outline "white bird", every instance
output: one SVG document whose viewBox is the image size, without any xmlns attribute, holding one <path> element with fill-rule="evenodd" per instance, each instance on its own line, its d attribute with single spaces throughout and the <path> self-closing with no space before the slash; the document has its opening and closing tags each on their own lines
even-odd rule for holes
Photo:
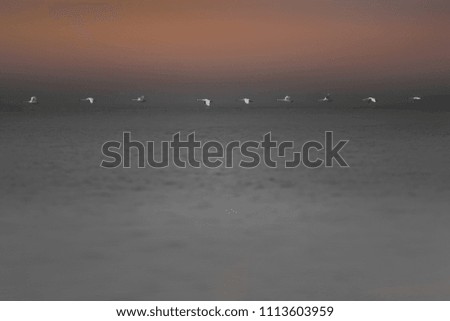
<svg viewBox="0 0 450 321">
<path fill-rule="evenodd" d="M 319 99 L 320 102 L 331 102 L 333 101 L 331 97 L 331 94 L 327 94 L 324 98 Z"/>
<path fill-rule="evenodd" d="M 368 98 L 364 98 L 362 101 L 369 103 L 375 103 L 377 102 L 375 98 L 371 97 L 366 97 Z"/>
<path fill-rule="evenodd" d="M 88 101 L 91 105 L 92 104 L 95 102 L 95 99 L 91 97 L 88 97 L 80 100 L 84 101 Z"/>
<path fill-rule="evenodd" d="M 286 96 L 283 98 L 277 99 L 277 101 L 282 102 L 292 103 L 293 101 L 290 96 Z"/>
<path fill-rule="evenodd" d="M 24 101 L 30 104 L 38 104 L 38 101 L 36 96 L 32 96 L 29 101 Z"/>
<path fill-rule="evenodd" d="M 138 98 L 132 99 L 132 101 L 141 102 L 145 102 L 146 100 L 145 101 L 145 96 L 139 96 Z"/>
<path fill-rule="evenodd" d="M 248 105 L 254 101 L 249 98 L 242 98 L 240 99 L 239 100 L 239 101 L 243 101 L 246 105 Z"/>
<path fill-rule="evenodd" d="M 197 101 L 201 101 L 208 107 L 210 107 L 211 106 L 212 100 L 205 98 L 201 98 L 203 99 L 197 99 Z"/>
<path fill-rule="evenodd" d="M 422 98 L 419 96 L 412 96 L 414 97 L 409 97 L 409 101 L 413 101 L 412 102 L 416 101 L 420 101 Z"/>
</svg>

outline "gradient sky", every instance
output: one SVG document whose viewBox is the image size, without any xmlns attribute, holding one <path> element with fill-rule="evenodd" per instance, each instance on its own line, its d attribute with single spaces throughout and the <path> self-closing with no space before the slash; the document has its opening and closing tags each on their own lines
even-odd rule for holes
<svg viewBox="0 0 450 321">
<path fill-rule="evenodd" d="M 274 88 L 299 86 L 309 91 L 341 88 L 354 89 L 372 86 L 383 87 L 399 86 L 448 88 L 450 77 L 450 1 L 446 0 L 245 0 L 134 0 L 129 1 L 75 0 L 1 0 L 0 5 L 0 81 L 4 86 L 26 84 L 30 86 L 44 83 L 48 86 L 95 86 L 130 87 L 142 85 L 190 90 L 194 87 L 204 85 L 229 88 L 246 84 L 250 87 Z"/>
</svg>

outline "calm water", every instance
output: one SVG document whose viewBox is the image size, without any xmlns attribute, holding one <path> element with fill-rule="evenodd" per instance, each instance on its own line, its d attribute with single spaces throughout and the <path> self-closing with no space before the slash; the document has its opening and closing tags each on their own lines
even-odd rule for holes
<svg viewBox="0 0 450 321">
<path fill-rule="evenodd" d="M 211 300 L 361 300 L 450 299 L 450 169 L 450 113 L 395 110 L 321 108 L 289 109 L 254 109 L 204 111 L 146 110 L 63 113 L 31 111 L 0 114 L 0 299 L 93 300 Z M 184 135 L 194 130 L 201 140 L 215 139 L 225 143 L 232 140 L 260 139 L 269 130 L 277 140 L 294 140 L 298 146 L 310 139 L 322 140 L 326 130 L 333 130 L 337 139 L 350 139 L 343 153 L 351 168 L 287 169 L 271 169 L 261 166 L 255 169 L 150 169 L 100 169 L 101 145 L 108 140 L 121 140 L 122 131 L 132 131 L 133 138 L 145 141 L 167 139 L 179 130 Z"/>
</svg>

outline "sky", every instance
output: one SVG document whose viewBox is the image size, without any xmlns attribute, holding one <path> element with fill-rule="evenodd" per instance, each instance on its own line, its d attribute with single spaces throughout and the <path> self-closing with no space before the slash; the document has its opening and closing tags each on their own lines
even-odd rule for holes
<svg viewBox="0 0 450 321">
<path fill-rule="evenodd" d="M 22 86 L 71 89 L 104 88 L 130 90 L 152 89 L 160 92 L 171 93 L 206 90 L 217 91 L 236 91 L 248 89 L 253 92 L 293 90 L 299 88 L 306 92 L 334 90 L 363 91 L 373 87 L 380 91 L 395 88 L 425 88 L 442 92 L 450 89 L 450 1 L 446 0 L 182 0 L 133 0 L 127 1 L 109 0 L 1 0 L 0 5 L 0 83 L 3 88 Z"/>
</svg>

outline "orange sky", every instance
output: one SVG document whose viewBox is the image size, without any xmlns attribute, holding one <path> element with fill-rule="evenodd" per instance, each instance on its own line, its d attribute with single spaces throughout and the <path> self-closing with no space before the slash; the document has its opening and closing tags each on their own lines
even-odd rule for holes
<svg viewBox="0 0 450 321">
<path fill-rule="evenodd" d="M 78 1 L 2 0 L 0 7 L 0 66 L 3 74 L 30 77 L 37 75 L 78 79 L 88 76 L 99 80 L 117 77 L 152 79 L 157 82 L 158 76 L 169 81 L 231 81 L 235 79 L 294 79 L 313 82 L 325 78 L 335 80 L 350 79 L 363 80 L 391 78 L 405 79 L 443 77 L 447 80 L 450 72 L 450 2 L 438 0 L 399 0 L 395 1 L 375 0 L 276 0 L 177 0 L 123 1 L 82 0 Z"/>
</svg>

